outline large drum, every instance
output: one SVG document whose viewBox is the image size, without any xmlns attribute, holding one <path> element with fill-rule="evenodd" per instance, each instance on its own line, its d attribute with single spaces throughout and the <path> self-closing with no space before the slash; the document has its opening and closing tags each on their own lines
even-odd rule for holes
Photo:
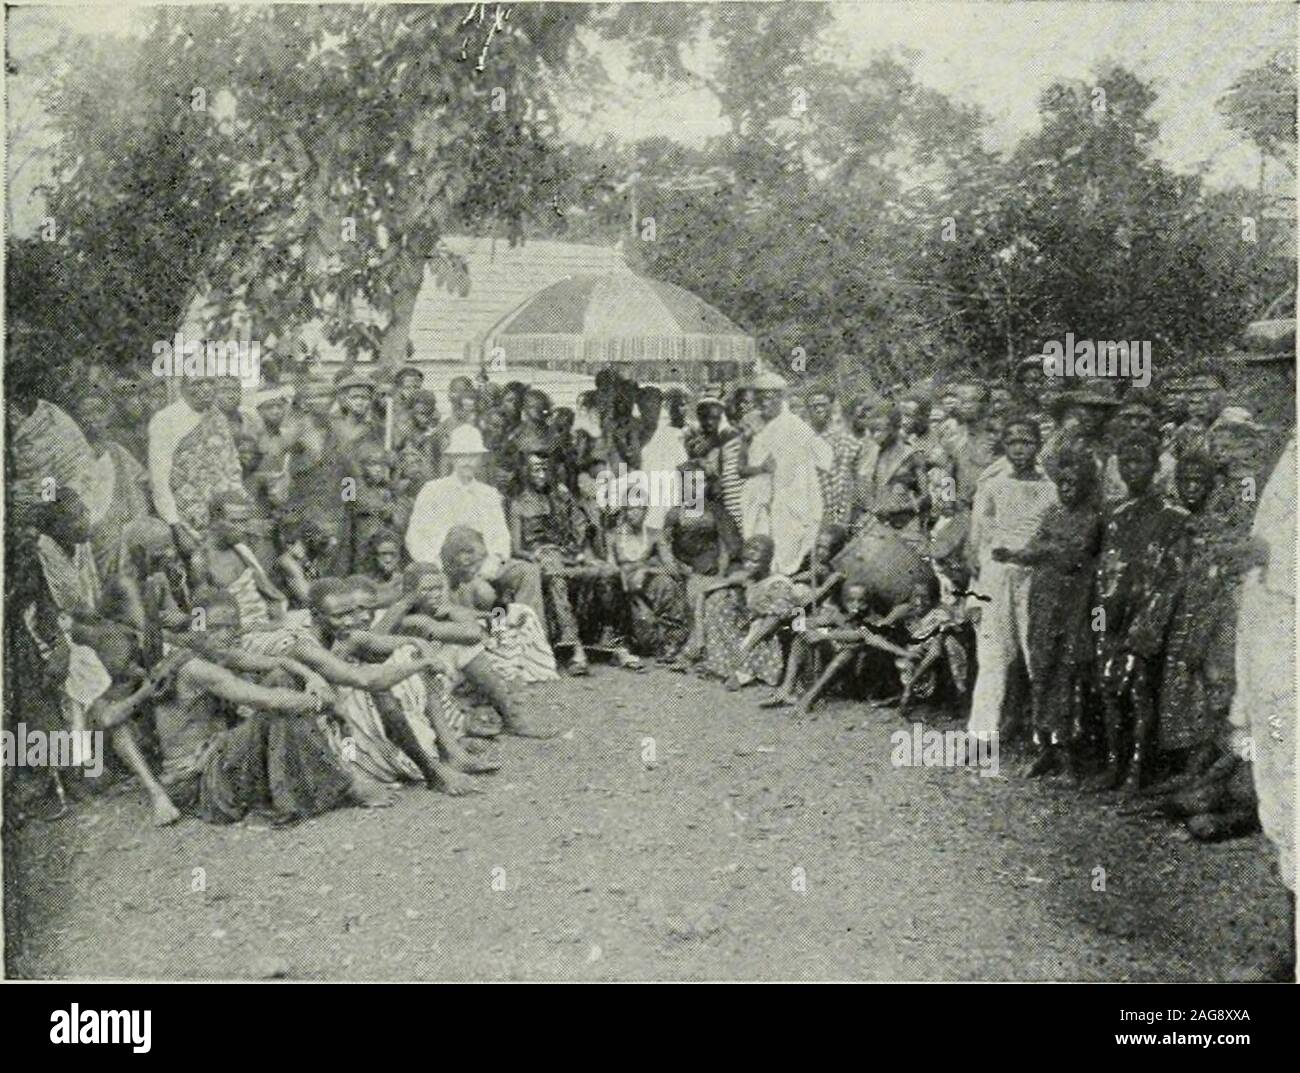
<svg viewBox="0 0 1300 1073">
<path fill-rule="evenodd" d="M 845 576 L 845 584 L 860 584 L 865 587 L 872 601 L 884 607 L 892 607 L 908 599 L 916 581 L 924 581 L 933 576 L 933 571 L 918 550 L 887 527 L 878 525 L 869 528 L 851 540 L 833 561 L 834 568 Z"/>
</svg>

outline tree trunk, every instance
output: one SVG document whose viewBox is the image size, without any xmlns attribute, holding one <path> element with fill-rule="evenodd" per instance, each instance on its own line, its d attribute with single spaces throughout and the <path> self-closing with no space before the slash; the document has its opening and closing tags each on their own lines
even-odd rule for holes
<svg viewBox="0 0 1300 1073">
<path fill-rule="evenodd" d="M 389 322 L 384 331 L 378 360 L 381 369 L 391 371 L 396 369 L 405 359 L 415 309 L 424 277 L 426 257 L 409 250 L 402 253 L 394 282 L 394 296 Z"/>
</svg>

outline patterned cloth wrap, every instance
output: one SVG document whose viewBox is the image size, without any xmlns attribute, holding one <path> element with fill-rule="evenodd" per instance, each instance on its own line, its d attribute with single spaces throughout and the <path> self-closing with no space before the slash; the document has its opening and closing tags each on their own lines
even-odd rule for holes
<svg viewBox="0 0 1300 1073">
<path fill-rule="evenodd" d="M 374 697 L 367 690 L 344 686 L 338 688 L 337 718 L 322 716 L 320 725 L 336 754 L 346 763 L 353 763 L 372 778 L 382 783 L 424 780 L 417 765 L 387 738 Z M 436 733 L 426 713 L 429 686 L 425 674 L 414 674 L 390 690 L 420 746 L 436 757 Z M 465 715 L 452 697 L 449 677 L 439 674 L 436 679 L 437 698 L 452 734 L 458 737 L 464 733 Z M 419 650 L 414 644 L 397 649 L 384 661 L 385 665 L 407 663 L 419 657 Z"/>
</svg>

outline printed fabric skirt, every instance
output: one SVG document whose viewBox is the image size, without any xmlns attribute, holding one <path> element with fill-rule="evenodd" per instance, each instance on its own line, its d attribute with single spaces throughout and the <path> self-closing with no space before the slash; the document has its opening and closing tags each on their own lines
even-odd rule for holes
<svg viewBox="0 0 1300 1073">
<path fill-rule="evenodd" d="M 705 650 L 702 668 L 706 673 L 724 679 L 735 673 L 743 682 L 757 679 L 774 686 L 780 682 L 783 670 L 782 650 L 778 638 L 773 636 L 754 646 L 742 660 L 740 651 L 754 616 L 747 604 L 744 591 L 739 588 L 729 588 L 712 594 L 705 599 L 703 633 Z"/>
<path fill-rule="evenodd" d="M 557 680 L 559 676 L 554 655 L 548 640 L 546 630 L 535 612 L 526 605 L 511 602 L 503 615 L 492 620 L 483 652 L 494 670 L 507 682 L 525 684 Z"/>
<path fill-rule="evenodd" d="M 173 800 L 180 806 L 210 824 L 235 823 L 251 814 L 277 825 L 290 824 L 348 804 L 351 791 L 351 780 L 312 718 L 257 712 L 211 739 L 196 776 L 172 787 Z"/>
</svg>

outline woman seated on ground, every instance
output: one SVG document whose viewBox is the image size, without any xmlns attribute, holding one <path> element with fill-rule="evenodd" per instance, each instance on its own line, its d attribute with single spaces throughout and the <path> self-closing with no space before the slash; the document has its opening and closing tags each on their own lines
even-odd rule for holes
<svg viewBox="0 0 1300 1073">
<path fill-rule="evenodd" d="M 678 466 L 684 488 L 703 489 L 704 495 L 687 506 L 672 507 L 667 513 L 657 543 L 656 556 L 663 572 L 647 575 L 643 588 L 645 602 L 654 608 L 660 635 L 659 642 L 662 660 L 683 669 L 685 664 L 678 664 L 678 657 L 688 650 L 697 652 L 699 643 L 690 646 L 693 630 L 700 626 L 691 616 L 706 586 L 727 575 L 741 551 L 741 536 L 732 518 L 716 495 L 716 482 L 706 482 L 701 460 L 691 459 Z"/>
<path fill-rule="evenodd" d="M 683 656 L 685 661 L 699 664 L 700 672 L 723 679 L 731 692 L 759 679 L 773 686 L 779 682 L 784 667 L 780 639 L 772 632 L 763 637 L 764 619 L 793 616 L 808 593 L 805 587 L 796 588 L 788 578 L 770 573 L 775 546 L 769 536 L 754 536 L 743 542 L 740 565 L 725 576 L 705 581 L 697 590 L 693 612 L 694 629 Z"/>
</svg>

